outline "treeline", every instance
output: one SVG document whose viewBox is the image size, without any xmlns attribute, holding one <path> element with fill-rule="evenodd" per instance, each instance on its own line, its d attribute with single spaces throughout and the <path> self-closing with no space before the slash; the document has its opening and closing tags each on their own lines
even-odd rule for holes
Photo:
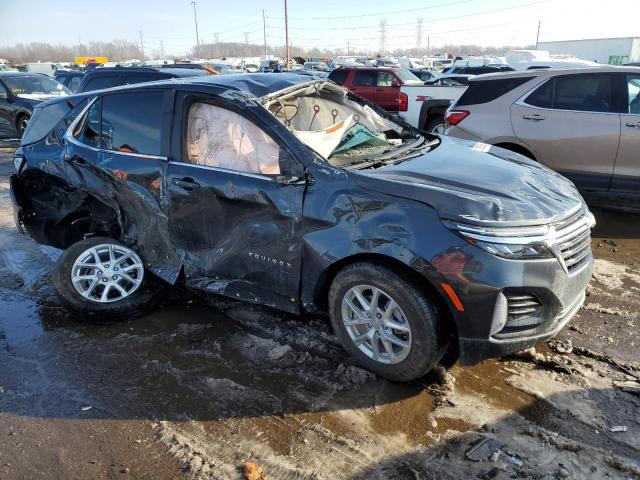
<svg viewBox="0 0 640 480">
<path fill-rule="evenodd" d="M 76 56 L 105 56 L 114 61 L 120 61 L 132 59 L 142 59 L 142 52 L 139 44 L 125 40 L 118 39 L 108 42 L 92 42 L 71 46 L 59 44 L 55 45 L 39 42 L 24 44 L 20 43 L 13 46 L 0 46 L 0 57 L 8 60 L 13 63 L 18 64 L 28 62 L 49 61 L 72 62 Z"/>
<path fill-rule="evenodd" d="M 71 46 L 38 42 L 8 46 L 0 46 L 0 57 L 16 64 L 28 62 L 47 61 L 72 62 L 76 56 L 106 56 L 112 61 L 122 61 L 134 59 L 175 58 L 171 55 L 164 55 L 160 50 L 145 50 L 144 56 L 139 44 L 126 40 L 117 39 L 109 42 L 92 42 Z M 258 57 L 265 53 L 264 45 L 233 42 L 223 42 L 219 43 L 208 43 L 190 48 L 190 57 L 208 59 L 230 57 Z M 519 47 L 512 46 L 494 47 L 484 47 L 477 45 L 458 45 L 450 44 L 442 47 L 415 49 L 417 48 L 397 49 L 387 53 L 397 56 L 407 55 L 420 57 L 427 54 L 447 53 L 453 56 L 462 55 L 501 55 L 510 50 L 518 48 L 534 48 L 533 46 Z M 351 48 L 324 49 L 318 48 L 301 48 L 294 45 L 290 47 L 290 57 L 332 57 L 337 55 L 376 56 L 379 52 L 375 50 L 362 50 Z M 284 57 L 285 46 L 267 46 L 267 54 Z"/>
</svg>

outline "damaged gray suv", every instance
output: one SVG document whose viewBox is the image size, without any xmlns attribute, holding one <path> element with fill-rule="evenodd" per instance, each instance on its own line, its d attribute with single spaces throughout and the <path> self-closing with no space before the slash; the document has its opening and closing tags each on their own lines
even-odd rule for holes
<svg viewBox="0 0 640 480">
<path fill-rule="evenodd" d="M 391 380 L 408 381 L 426 374 L 449 348 L 465 365 L 527 348 L 556 334 L 582 305 L 592 268 L 590 231 L 595 221 L 571 181 L 518 154 L 480 143 L 426 135 L 327 80 L 310 81 L 298 75 L 254 74 L 154 82 L 72 96 L 38 105 L 15 157 L 16 172 L 10 180 L 17 226 L 39 243 L 65 249 L 55 271 L 55 287 L 68 310 L 86 317 L 129 317 L 150 308 L 162 283 L 176 284 L 292 312 L 328 312 L 337 337 L 361 365 Z"/>
</svg>

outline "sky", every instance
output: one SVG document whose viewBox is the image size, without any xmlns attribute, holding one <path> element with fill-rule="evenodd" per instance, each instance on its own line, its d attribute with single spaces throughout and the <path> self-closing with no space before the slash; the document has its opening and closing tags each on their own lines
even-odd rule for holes
<svg viewBox="0 0 640 480">
<path fill-rule="evenodd" d="M 379 50 L 381 45 L 381 21 L 386 21 L 384 46 L 388 49 L 418 47 L 418 20 L 422 18 L 420 47 L 434 49 L 448 43 L 493 46 L 534 44 L 540 20 L 540 41 L 627 36 L 640 36 L 640 0 L 349 0 L 288 0 L 290 42 L 297 46 Z M 194 10 L 190 0 L 102 0 L 98 2 L 83 0 L 0 0 L 0 45 L 12 45 L 16 43 L 43 42 L 71 45 L 92 41 L 108 41 L 116 38 L 139 42 L 141 31 L 145 52 L 158 52 L 162 44 L 166 54 L 181 55 L 195 44 Z M 284 44 L 284 0 L 197 0 L 196 5 L 200 39 L 205 43 L 214 43 L 216 36 L 221 41 L 244 42 L 246 33 L 250 43 L 263 44 L 263 9 L 266 19 L 267 44 L 275 46 Z"/>
</svg>

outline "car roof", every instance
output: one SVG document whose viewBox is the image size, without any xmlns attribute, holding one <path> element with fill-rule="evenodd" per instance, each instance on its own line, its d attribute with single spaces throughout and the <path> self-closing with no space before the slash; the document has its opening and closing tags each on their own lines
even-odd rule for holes
<svg viewBox="0 0 640 480">
<path fill-rule="evenodd" d="M 188 86 L 211 88 L 218 91 L 211 93 L 220 93 L 226 90 L 235 90 L 244 92 L 256 98 L 260 98 L 285 89 L 299 85 L 318 83 L 318 79 L 310 80 L 309 76 L 290 73 L 255 73 L 248 74 L 208 75 L 204 76 L 177 78 L 125 85 L 106 89 L 87 92 L 81 95 L 91 94 L 100 94 L 106 91 L 134 91 L 149 88 L 178 88 Z"/>
<path fill-rule="evenodd" d="M 601 73 L 638 73 L 633 67 L 626 67 L 607 65 L 600 65 L 602 66 L 590 67 L 558 68 L 548 68 L 517 71 L 511 71 L 490 73 L 474 76 L 469 81 L 480 81 L 490 79 L 529 77 L 533 76 L 538 77 L 552 77 L 558 75 L 578 74 Z"/>
<path fill-rule="evenodd" d="M 92 70 L 86 73 L 87 78 L 91 78 L 98 76 L 113 74 L 134 74 L 138 73 L 142 74 L 147 73 L 156 73 L 160 72 L 175 77 L 189 77 L 201 75 L 209 75 L 209 73 L 204 70 L 185 68 L 168 68 L 140 67 L 100 67 Z"/>
</svg>

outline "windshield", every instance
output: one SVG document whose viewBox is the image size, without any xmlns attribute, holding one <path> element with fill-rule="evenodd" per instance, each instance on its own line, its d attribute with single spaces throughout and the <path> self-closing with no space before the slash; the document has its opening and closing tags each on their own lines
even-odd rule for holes
<svg viewBox="0 0 640 480">
<path fill-rule="evenodd" d="M 408 70 L 402 69 L 400 69 L 396 71 L 396 73 L 400 79 L 401 79 L 405 82 L 412 81 L 421 82 L 419 81 L 421 80 Z"/>
<path fill-rule="evenodd" d="M 4 81 L 9 89 L 13 94 L 18 96 L 25 95 L 64 95 L 72 93 L 68 89 L 58 82 L 44 75 L 17 75 L 4 77 Z"/>
<path fill-rule="evenodd" d="M 366 103 L 360 103 L 344 89 L 332 83 L 314 83 L 270 99 L 264 105 L 275 117 L 288 127 L 299 140 L 320 155 L 331 165 L 346 169 L 372 168 L 399 162 L 412 157 L 436 146 L 440 140 L 427 142 L 419 132 L 403 122 L 398 123 L 385 113 Z"/>
</svg>

